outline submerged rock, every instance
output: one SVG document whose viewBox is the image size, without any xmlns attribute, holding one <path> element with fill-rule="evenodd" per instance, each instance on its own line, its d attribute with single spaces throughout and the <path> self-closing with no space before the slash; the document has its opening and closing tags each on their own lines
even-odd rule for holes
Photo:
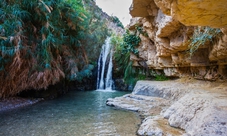
<svg viewBox="0 0 227 136">
<path fill-rule="evenodd" d="M 132 94 L 128 94 L 121 97 L 111 98 L 107 100 L 106 104 L 117 108 L 129 110 L 134 111 L 139 113 L 143 120 L 141 125 L 137 133 L 140 135 L 157 136 L 182 136 L 180 135 L 189 136 L 215 136 L 213 135 L 226 136 L 227 134 L 227 91 L 227 83 L 208 82 L 204 81 L 189 80 L 179 79 L 181 80 L 167 81 L 139 81 L 136 85 Z"/>
<path fill-rule="evenodd" d="M 7 99 L 3 99 L 1 100 L 0 98 L 0 112 L 7 111 L 14 109 L 15 109 L 27 106 L 32 105 L 40 101 L 45 100 L 41 98 L 26 98 L 16 97 L 12 97 Z"/>
</svg>

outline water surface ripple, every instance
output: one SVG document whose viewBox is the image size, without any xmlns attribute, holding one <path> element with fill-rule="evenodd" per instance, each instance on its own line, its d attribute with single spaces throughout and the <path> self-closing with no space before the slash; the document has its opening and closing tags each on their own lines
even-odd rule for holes
<svg viewBox="0 0 227 136">
<path fill-rule="evenodd" d="M 44 101 L 31 106 L 26 107 L 11 111 L 5 112 L 0 113 L 0 136 L 135 136 L 138 125 L 140 121 L 136 114 L 132 112 L 127 111 L 117 110 L 111 107 L 106 106 L 105 103 L 106 100 L 111 97 L 121 96 L 126 93 L 117 91 L 115 92 L 91 91 L 73 91 L 60 98 L 52 100 Z"/>
</svg>

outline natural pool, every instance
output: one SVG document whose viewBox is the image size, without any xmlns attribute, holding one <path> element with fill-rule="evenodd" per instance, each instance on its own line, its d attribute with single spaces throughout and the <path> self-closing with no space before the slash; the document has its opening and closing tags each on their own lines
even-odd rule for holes
<svg viewBox="0 0 227 136">
<path fill-rule="evenodd" d="M 140 120 L 135 113 L 127 111 L 117 110 L 111 107 L 106 106 L 105 102 L 108 98 L 120 96 L 124 95 L 127 92 L 118 92 L 120 91 L 113 92 L 91 91 L 72 91 L 67 94 L 59 98 L 52 100 L 44 101 L 31 106 L 26 107 L 15 110 L 8 112 L 4 112 L 0 113 L 0 136 L 136 136 L 136 131 L 140 122 Z"/>
</svg>

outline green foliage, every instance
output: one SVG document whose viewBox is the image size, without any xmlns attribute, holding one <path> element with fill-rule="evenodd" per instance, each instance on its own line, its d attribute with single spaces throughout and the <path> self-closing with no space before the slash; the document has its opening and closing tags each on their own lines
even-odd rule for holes
<svg viewBox="0 0 227 136">
<path fill-rule="evenodd" d="M 75 79 L 79 81 L 81 81 L 83 78 L 92 76 L 92 70 L 94 69 L 94 65 L 88 64 L 90 65 L 86 65 L 80 72 L 78 72 L 76 76 L 72 77 L 71 76 L 71 80 L 75 80 L 74 78 L 77 78 Z"/>
<path fill-rule="evenodd" d="M 112 21 L 118 25 L 116 26 L 123 28 L 124 30 L 124 27 L 122 23 L 119 19 L 119 18 L 115 16 L 111 16 Z"/>
<path fill-rule="evenodd" d="M 138 80 L 144 80 L 147 76 L 145 71 L 146 70 L 140 67 L 133 67 L 133 63 L 130 59 L 129 62 L 124 72 L 124 79 L 127 84 L 132 85 L 134 86 Z"/>
<path fill-rule="evenodd" d="M 143 36 L 148 37 L 148 35 L 146 31 L 144 31 L 142 27 L 137 25 L 135 26 L 137 27 L 135 27 L 137 31 L 138 32 L 143 35 Z"/>
<path fill-rule="evenodd" d="M 132 53 L 136 55 L 138 55 L 139 51 L 135 48 L 140 44 L 141 40 L 139 36 L 141 34 L 145 36 L 148 36 L 148 34 L 144 31 L 142 27 L 138 26 L 137 25 L 135 31 L 131 32 L 128 30 L 126 30 L 126 33 L 122 36 L 124 37 L 112 36 L 112 37 L 111 41 L 115 48 L 115 50 L 114 57 L 116 70 L 115 70 L 118 75 L 124 75 L 124 79 L 127 84 L 131 85 L 135 85 L 136 81 L 145 79 L 148 75 L 146 74 L 148 69 L 143 67 L 135 67 L 134 68 L 133 63 L 130 59 L 130 54 Z"/>
<path fill-rule="evenodd" d="M 157 73 L 155 76 L 155 80 L 158 81 L 163 81 L 168 80 L 168 77 L 167 77 L 163 74 L 158 75 Z"/>
<path fill-rule="evenodd" d="M 143 30 L 143 28 L 137 25 L 136 26 L 135 28 L 137 29 L 133 32 L 128 31 L 130 30 L 126 30 L 126 32 L 123 36 L 123 41 L 121 45 L 122 47 L 122 52 L 125 53 L 130 52 L 136 54 L 134 55 L 138 55 L 139 51 L 136 49 L 135 49 L 139 44 L 141 41 L 140 37 L 138 36 L 141 34 L 147 37 L 148 37 L 148 33 L 147 35 L 146 31 Z"/>
<path fill-rule="evenodd" d="M 137 46 L 138 46 L 141 40 L 139 36 L 138 37 L 135 33 L 131 33 L 127 30 L 125 34 L 123 36 L 123 43 L 121 44 L 122 48 L 122 52 L 124 53 L 131 52 L 137 55 L 138 54 L 138 50 L 134 48 Z"/>
<path fill-rule="evenodd" d="M 62 45 L 79 46 L 79 41 L 82 39 L 81 34 L 82 30 L 86 28 L 86 23 L 83 23 L 86 17 L 83 8 L 81 1 L 74 3 L 68 1 L 60 0 L 27 0 L 19 1 L 21 0 L 16 0 L 9 2 L 6 0 L 2 0 L 0 8 L 1 15 L 0 19 L 1 37 L 5 37 L 5 39 L 0 39 L 0 46 L 2 54 L 7 54 L 1 56 L 5 59 L 9 59 L 13 57 L 15 53 L 22 49 L 27 49 L 31 56 L 36 58 L 38 62 L 38 66 L 43 68 L 43 69 L 51 67 L 52 55 L 52 51 L 60 49 Z M 36 44 L 36 50 L 31 51 L 28 46 L 32 46 Z"/>
<path fill-rule="evenodd" d="M 213 42 L 215 39 L 216 38 L 221 35 L 221 30 L 217 28 L 203 27 L 198 27 L 194 32 L 192 38 L 190 39 L 189 52 L 190 56 L 192 56 L 195 51 L 201 46 L 206 44 L 208 42 Z"/>
<path fill-rule="evenodd" d="M 146 75 L 143 68 L 137 67 L 133 67 L 133 63 L 130 59 L 130 50 L 125 49 L 124 36 L 123 38 L 118 36 L 112 36 L 111 40 L 111 44 L 114 45 L 115 49 L 114 55 L 115 67 L 115 72 L 118 76 L 122 77 L 123 76 L 125 83 L 127 83 L 129 85 L 135 85 L 136 81 L 145 79 L 146 77 Z"/>
<path fill-rule="evenodd" d="M 81 42 L 84 46 L 87 52 L 89 61 L 94 62 L 98 59 L 102 46 L 108 36 L 110 36 L 110 33 L 106 24 L 106 20 L 103 18 L 102 14 L 102 9 L 101 9 L 93 2 L 90 1 L 92 0 L 85 0 L 84 2 L 86 10 L 87 10 L 88 14 L 88 24 L 89 28 L 85 30 L 87 33 L 87 34 L 83 39 Z"/>
<path fill-rule="evenodd" d="M 129 63 L 130 57 L 130 52 L 125 52 L 123 51 L 124 49 L 122 45 L 123 43 L 123 39 L 122 37 L 113 35 L 111 38 L 111 43 L 114 47 L 114 60 L 117 66 L 116 70 L 118 74 L 119 73 L 122 72 L 120 71 L 124 72 L 126 68 Z"/>
<path fill-rule="evenodd" d="M 6 69 L 6 68 L 13 60 L 16 54 L 21 55 L 28 60 L 34 60 L 35 63 L 30 70 L 37 71 L 43 71 L 46 69 L 53 69 L 53 66 L 60 55 L 65 63 L 66 64 L 67 59 L 65 47 L 67 48 L 67 55 L 71 57 L 70 60 L 74 60 L 76 64 L 71 67 L 72 68 L 78 67 L 78 74 L 81 78 L 83 74 L 88 76 L 88 72 L 84 70 L 84 66 L 89 64 L 89 60 L 94 61 L 98 56 L 101 46 L 108 35 L 108 30 L 104 20 L 100 18 L 100 10 L 98 7 L 90 6 L 92 2 L 88 1 L 84 3 L 80 0 L 10 0 L 12 1 L 5 0 L 0 1 L 0 72 Z M 69 71 L 64 70 L 65 74 L 69 74 L 67 77 L 71 77 L 69 72 Z M 93 54 L 88 59 L 86 54 Z M 61 67 L 62 63 L 59 61 L 57 65 Z M 73 80 L 78 78 L 69 78 Z"/>
</svg>

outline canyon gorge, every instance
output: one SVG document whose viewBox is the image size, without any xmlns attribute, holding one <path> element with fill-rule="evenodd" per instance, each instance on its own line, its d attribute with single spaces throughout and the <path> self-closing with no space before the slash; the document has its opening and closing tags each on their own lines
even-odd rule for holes
<svg viewBox="0 0 227 136">
<path fill-rule="evenodd" d="M 17 1 L 12 2 L 3 0 L 0 6 L 0 12 L 14 10 L 22 11 L 28 15 L 11 20 L 7 15 L 14 16 L 14 12 L 6 12 L 0 18 L 0 115 L 5 118 L 0 123 L 0 135 L 81 135 L 118 135 L 165 136 L 227 136 L 227 130 L 227 15 L 226 0 L 213 1 L 209 0 L 133 0 L 129 12 L 132 17 L 131 22 L 125 28 L 117 17 L 110 16 L 97 6 L 95 0 L 74 0 L 48 2 L 44 0 L 34 1 L 24 0 L 23 3 L 32 3 L 31 6 Z M 21 22 L 22 26 L 15 27 L 7 26 L 7 22 Z M 106 39 L 108 47 L 112 50 L 101 52 L 102 46 Z M 168 81 L 154 81 L 159 76 L 163 76 Z M 98 62 L 100 55 L 100 60 L 106 56 L 105 61 Z M 108 88 L 109 92 L 104 90 L 105 83 Z M 105 81 L 97 84 L 96 80 Z M 109 71 L 113 70 L 113 76 Z M 112 81 L 106 83 L 107 79 Z M 17 6 L 13 6 L 16 2 Z"/>
</svg>

